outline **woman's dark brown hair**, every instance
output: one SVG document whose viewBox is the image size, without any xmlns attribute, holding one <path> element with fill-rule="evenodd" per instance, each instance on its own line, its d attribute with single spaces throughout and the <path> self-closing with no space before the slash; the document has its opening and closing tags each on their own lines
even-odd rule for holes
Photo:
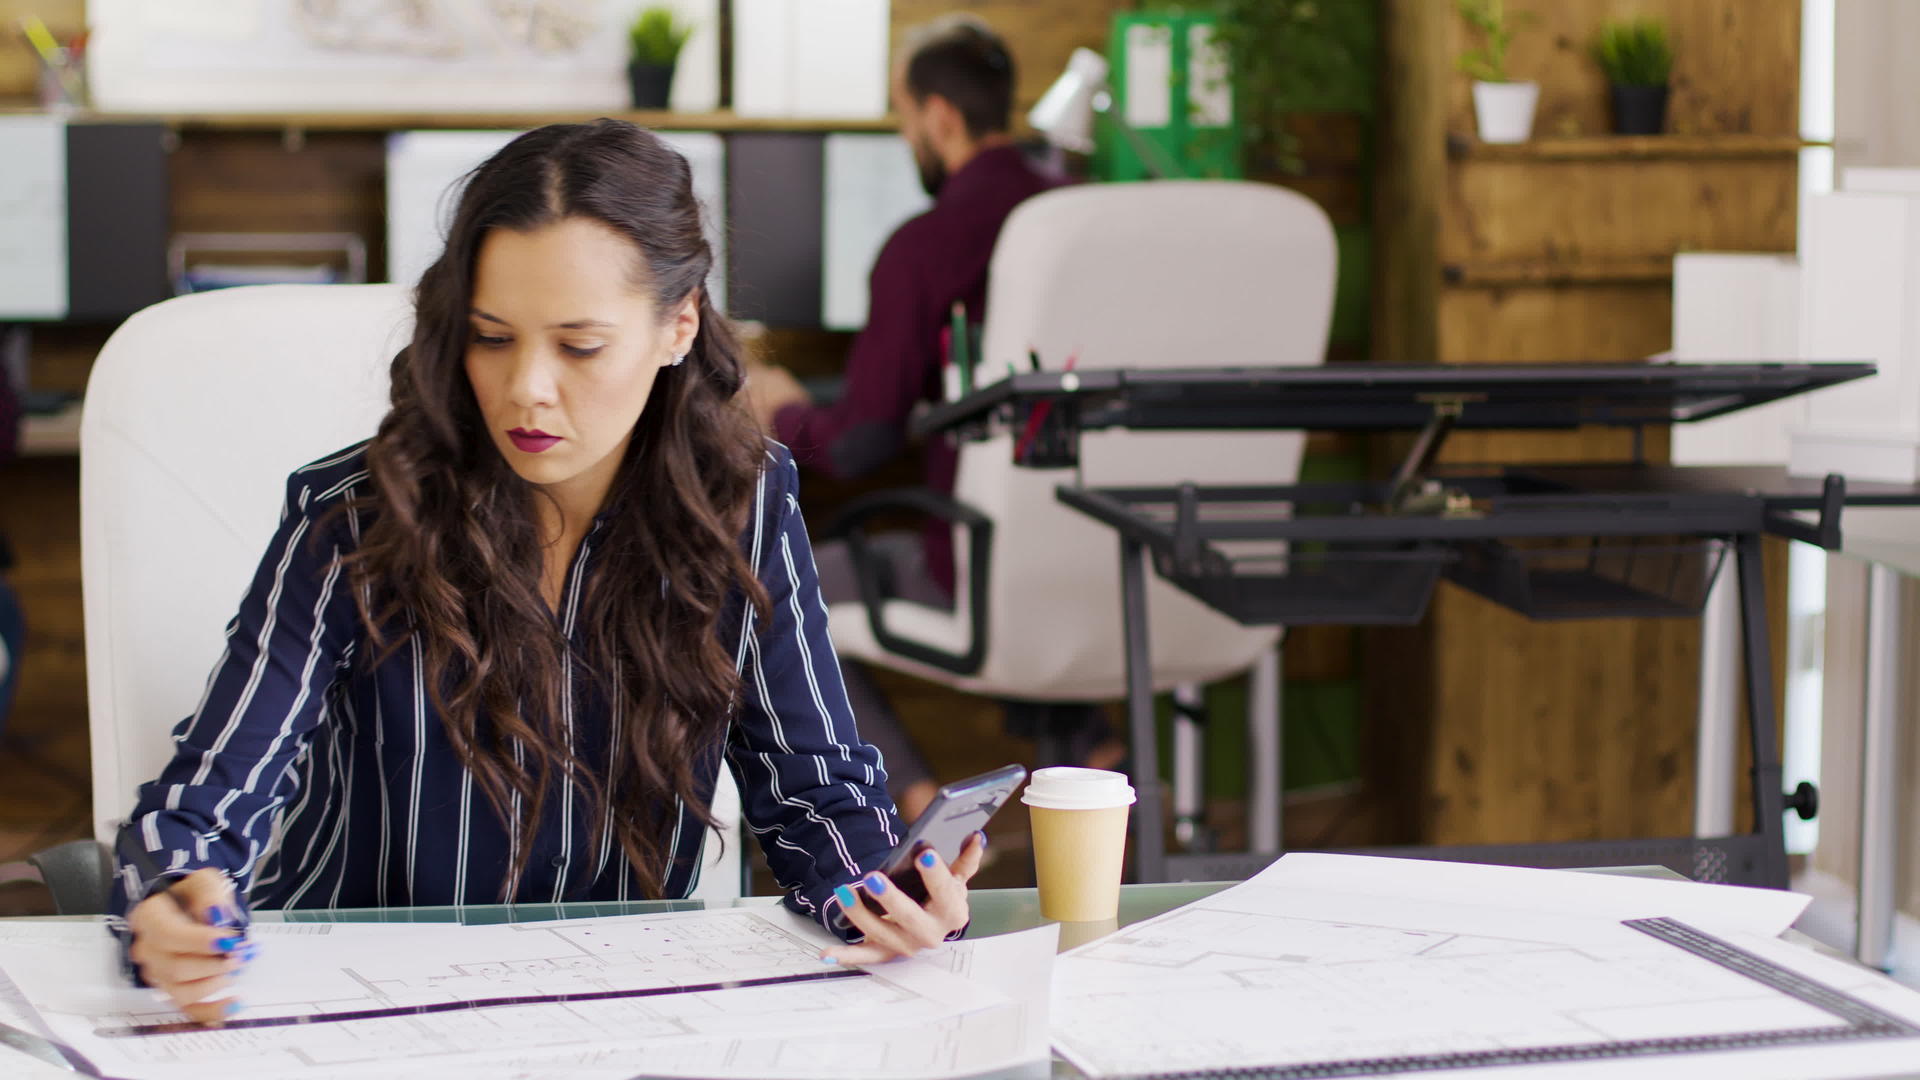
<svg viewBox="0 0 1920 1080">
<path fill-rule="evenodd" d="M 596 845 L 609 824 L 645 895 L 659 896 L 667 873 L 674 797 L 713 824 L 696 775 L 717 759 L 739 688 L 739 675 L 716 630 L 732 595 L 766 612 L 767 599 L 738 545 L 766 445 L 735 397 L 744 380 L 739 343 L 703 289 L 712 261 L 685 160 L 654 135 L 621 120 L 545 126 L 518 137 L 472 173 L 457 204 L 445 251 L 419 281 L 413 339 L 391 364 L 391 407 L 368 451 L 374 517 L 350 563 L 367 629 L 384 657 L 411 641 L 420 652 L 430 694 L 451 743 L 517 841 L 501 895 L 510 898 L 526 867 L 532 837 L 558 777 L 570 776 L 589 814 Z M 683 365 L 661 370 L 608 496 L 580 645 L 572 651 L 540 591 L 543 551 L 532 504 L 538 491 L 515 474 L 491 441 L 464 370 L 476 256 L 490 230 L 532 230 L 570 217 L 597 221 L 633 241 L 638 287 L 650 293 L 664 324 L 688 296 L 698 295 L 700 331 Z M 601 776 L 572 749 L 562 704 L 569 662 L 589 676 L 620 735 Z"/>
</svg>

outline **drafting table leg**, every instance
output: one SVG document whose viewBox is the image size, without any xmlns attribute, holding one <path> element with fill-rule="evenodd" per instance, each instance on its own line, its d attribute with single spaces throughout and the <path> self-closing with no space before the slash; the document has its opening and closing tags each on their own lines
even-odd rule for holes
<svg viewBox="0 0 1920 1080">
<path fill-rule="evenodd" d="M 1738 573 L 1723 570 L 1711 588 L 1701 623 L 1701 681 L 1697 728 L 1697 754 L 1694 837 L 1726 837 L 1734 832 L 1738 740 L 1739 736 L 1741 666 L 1739 590 Z"/>
<path fill-rule="evenodd" d="M 1166 881 L 1166 870 L 1149 633 L 1144 548 L 1137 540 L 1121 537 L 1121 571 L 1129 730 L 1137 801 L 1133 813 L 1135 879 L 1140 882 Z"/>
<path fill-rule="evenodd" d="M 1211 851 L 1206 822 L 1205 746 L 1207 718 L 1203 687 L 1197 683 L 1187 682 L 1176 685 L 1173 692 L 1173 735 L 1171 764 L 1175 839 L 1182 849 L 1189 851 Z"/>
<path fill-rule="evenodd" d="M 1250 681 L 1248 727 L 1249 787 L 1249 849 L 1255 854 L 1277 854 L 1281 851 L 1283 801 L 1282 686 L 1282 662 L 1281 643 L 1276 643 L 1253 667 Z"/>
<path fill-rule="evenodd" d="M 1901 671 L 1901 583 L 1899 573 L 1877 563 L 1869 566 L 1864 729 L 1862 743 L 1858 917 L 1855 957 L 1866 966 L 1888 971 L 1891 965 L 1898 861 L 1898 766 L 1900 755 L 1897 711 L 1903 699 Z"/>
<path fill-rule="evenodd" d="M 1789 884 L 1784 848 L 1784 812 L 1783 773 L 1777 746 L 1777 713 L 1773 682 L 1761 535 L 1743 533 L 1736 541 L 1736 567 L 1738 572 L 1745 652 L 1749 731 L 1753 765 L 1751 779 L 1755 826 L 1763 841 L 1762 885 L 1783 889 Z"/>
</svg>

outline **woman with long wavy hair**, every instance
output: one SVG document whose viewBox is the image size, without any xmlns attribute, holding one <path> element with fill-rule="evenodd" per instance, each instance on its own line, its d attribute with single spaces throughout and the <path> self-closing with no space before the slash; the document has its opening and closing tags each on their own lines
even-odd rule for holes
<svg viewBox="0 0 1920 1080">
<path fill-rule="evenodd" d="M 217 1020 L 240 1007 L 226 992 L 255 947 L 242 934 L 249 909 L 563 901 L 685 896 L 694 887 L 718 769 L 729 767 L 788 904 L 848 939 L 825 958 L 859 963 L 922 950 L 963 928 L 981 836 L 951 866 L 931 865 L 924 908 L 874 872 L 900 833 L 878 754 L 855 733 L 795 495 L 795 466 L 735 402 L 744 382 L 740 346 L 702 287 L 712 263 L 685 161 L 654 135 L 620 121 L 541 127 L 516 139 L 473 173 L 460 198 L 444 253 L 418 283 L 414 337 L 392 363 L 391 408 L 373 438 L 293 472 L 281 524 L 242 603 L 200 706 L 176 729 L 177 755 L 141 796 L 117 843 L 116 923 L 135 973 L 199 1020 Z"/>
</svg>

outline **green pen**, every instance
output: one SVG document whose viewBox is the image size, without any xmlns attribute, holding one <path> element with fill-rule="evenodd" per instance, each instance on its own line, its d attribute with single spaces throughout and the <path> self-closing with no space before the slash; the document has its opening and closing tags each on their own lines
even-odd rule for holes
<svg viewBox="0 0 1920 1080">
<path fill-rule="evenodd" d="M 969 396 L 974 390 L 972 365 L 968 340 L 968 330 L 964 303 L 956 300 L 951 307 L 951 353 L 953 362 L 958 367 L 961 397 Z"/>
</svg>

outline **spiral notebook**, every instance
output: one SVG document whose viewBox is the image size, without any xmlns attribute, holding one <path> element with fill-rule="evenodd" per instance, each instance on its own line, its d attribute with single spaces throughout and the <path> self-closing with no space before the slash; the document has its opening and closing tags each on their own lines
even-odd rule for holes
<svg viewBox="0 0 1920 1080">
<path fill-rule="evenodd" d="M 1068 953 L 1057 968 L 1052 1019 L 1055 1048 L 1089 1077 L 1241 1078 L 1267 1080 L 1407 1075 L 1551 1077 L 1573 1065 L 1581 1077 L 1731 1074 L 1803 1078 L 1882 1075 L 1920 1062 L 1920 997 L 1886 979 L 1775 939 L 1805 902 L 1785 894 L 1661 882 L 1599 884 L 1558 872 L 1367 861 L 1358 870 L 1339 856 L 1290 856 L 1253 881 Z M 1657 913 L 1667 906 L 1695 921 Z"/>
</svg>

